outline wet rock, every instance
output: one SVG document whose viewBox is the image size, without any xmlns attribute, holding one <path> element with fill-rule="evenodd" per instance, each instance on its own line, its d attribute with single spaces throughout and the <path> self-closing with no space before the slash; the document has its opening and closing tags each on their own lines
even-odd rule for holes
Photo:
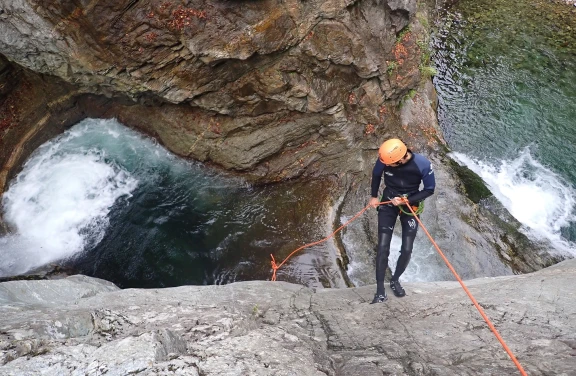
<svg viewBox="0 0 576 376">
<path fill-rule="evenodd" d="M 358 171 L 358 163 L 350 163 L 349 151 L 367 146 L 363 131 L 367 126 L 377 136 L 398 124 L 379 115 L 378 109 L 383 106 L 394 106 L 406 92 L 420 82 L 418 34 L 407 30 L 416 28 L 416 1 L 296 1 L 282 2 L 272 1 L 239 3 L 190 1 L 185 4 L 169 2 L 99 2 L 97 6 L 90 4 L 53 6 L 43 1 L 32 3 L 17 1 L 3 6 L 5 16 L 0 19 L 0 48 L 11 63 L 41 74 L 60 78 L 66 84 L 40 84 L 47 92 L 36 101 L 65 103 L 56 91 L 67 88 L 76 110 L 84 116 L 113 117 L 156 138 L 176 154 L 243 172 L 259 182 L 274 182 L 304 175 L 331 175 L 343 171 Z M 18 127 L 12 127 L 4 137 L 10 149 L 26 144 L 37 145 L 59 120 L 51 116 L 33 128 L 31 119 L 17 118 Z M 27 151 L 7 158 L 17 159 L 5 169 L 16 169 Z M 397 70 L 392 74 L 386 70 L 390 61 L 396 61 Z M 71 118 L 58 124 L 69 127 Z M 23 109 L 26 101 L 16 99 Z M 402 30 L 404 39 L 396 40 Z M 80 93 L 98 96 L 81 97 Z"/>
<path fill-rule="evenodd" d="M 0 47 L 6 58 L 0 58 L 0 107 L 3 127 L 0 136 L 0 190 L 4 190 L 25 160 L 39 145 L 85 117 L 116 117 L 123 123 L 152 136 L 176 154 L 234 171 L 257 183 L 277 182 L 298 177 L 320 177 L 340 182 L 334 210 L 347 217 L 363 208 L 376 149 L 385 137 L 398 136 L 435 161 L 441 187 L 423 217 L 437 238 L 453 255 L 456 263 L 472 265 L 461 270 L 464 276 L 508 274 L 513 270 L 528 271 L 550 264 L 550 258 L 523 255 L 543 246 L 514 240 L 518 229 L 491 230 L 503 224 L 487 215 L 478 216 L 478 208 L 461 196 L 465 193 L 443 154 L 445 150 L 434 113 L 437 100 L 431 82 L 419 71 L 427 32 L 420 22 L 415 1 L 319 1 L 206 2 L 195 0 L 184 3 L 144 1 L 57 5 L 41 0 L 3 3 L 0 18 Z M 355 263 L 358 284 L 371 283 L 375 216 L 347 230 L 340 243 L 342 264 Z M 8 225 L 0 223 L 1 232 L 9 232 Z M 511 267 L 504 263 L 525 259 Z"/>
<path fill-rule="evenodd" d="M 0 282 L 14 281 L 21 280 L 34 280 L 57 279 L 64 278 L 71 275 L 78 274 L 78 272 L 74 269 L 54 264 L 49 264 L 21 275 L 0 278 Z"/>
</svg>

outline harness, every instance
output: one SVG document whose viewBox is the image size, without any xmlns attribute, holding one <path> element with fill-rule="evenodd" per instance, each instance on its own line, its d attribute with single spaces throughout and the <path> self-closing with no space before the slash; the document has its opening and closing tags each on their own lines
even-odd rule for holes
<svg viewBox="0 0 576 376">
<path fill-rule="evenodd" d="M 419 216 L 424 210 L 424 201 L 420 201 L 417 205 L 410 205 L 417 216 Z M 403 214 L 410 216 L 414 216 L 411 211 L 407 208 L 403 208 L 407 205 L 399 205 L 398 208 Z M 392 195 L 397 195 L 403 197 L 408 197 L 408 194 L 403 194 L 401 195 L 395 194 Z M 381 199 L 381 201 L 385 201 L 386 199 L 387 198 L 383 195 Z M 390 205 L 392 204 L 387 204 Z"/>
<path fill-rule="evenodd" d="M 424 210 L 424 201 L 421 201 L 417 204 L 419 205 L 411 205 L 412 209 L 415 213 L 415 214 L 419 216 Z M 403 213 L 410 216 L 414 216 L 415 215 L 411 212 L 404 209 L 402 208 L 406 205 L 401 205 L 397 207 L 399 208 L 399 210 Z"/>
</svg>

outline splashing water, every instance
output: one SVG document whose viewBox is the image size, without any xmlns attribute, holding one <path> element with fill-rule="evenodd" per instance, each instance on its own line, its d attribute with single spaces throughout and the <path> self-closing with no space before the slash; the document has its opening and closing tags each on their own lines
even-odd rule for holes
<svg viewBox="0 0 576 376">
<path fill-rule="evenodd" d="M 562 231 L 576 223 L 575 209 L 576 205 L 576 191 L 564 179 L 541 164 L 531 154 L 529 148 L 524 148 L 516 159 L 501 161 L 499 166 L 492 165 L 488 162 L 471 158 L 461 153 L 452 153 L 452 157 L 458 162 L 465 165 L 481 177 L 494 195 L 498 198 L 514 217 L 526 227 L 525 234 L 548 239 L 560 250 L 576 256 L 576 246 L 562 237 Z"/>
<path fill-rule="evenodd" d="M 576 220 L 575 216 L 576 158 L 576 130 L 573 120 L 576 116 L 576 56 L 575 19 L 570 8 L 556 2 L 535 2 L 495 0 L 464 0 L 456 3 L 442 14 L 432 40 L 434 46 L 433 59 L 439 73 L 434 79 L 439 101 L 438 118 L 445 137 L 457 160 L 481 176 L 492 192 L 524 227 L 523 232 L 529 237 L 549 239 L 557 250 L 568 256 L 576 256 Z"/>
<path fill-rule="evenodd" d="M 3 196 L 3 204 L 5 211 L 5 219 L 16 230 L 16 234 L 0 239 L 0 248 L 2 255 L 2 262 L 0 266 L 0 276 L 19 274 L 39 266 L 68 257 L 82 251 L 86 246 L 97 244 L 102 238 L 108 225 L 107 216 L 114 204 L 122 197 L 128 198 L 137 185 L 137 181 L 126 171 L 114 164 L 107 161 L 104 154 L 96 150 L 70 148 L 79 132 L 70 132 L 41 146 L 25 165 L 22 171 Z"/>
<path fill-rule="evenodd" d="M 123 126 L 114 119 L 86 119 L 37 150 L 3 196 L 3 214 L 15 234 L 0 238 L 0 276 L 14 276 L 48 263 L 57 263 L 87 275 L 109 280 L 121 287 L 164 287 L 191 284 L 222 284 L 242 280 L 270 278 L 270 253 L 280 258 L 304 243 L 320 238 L 324 233 L 324 209 L 316 205 L 329 195 L 328 184 L 320 181 L 290 182 L 268 187 L 253 187 L 242 179 L 175 156 L 152 140 Z M 324 245 L 308 250 L 280 271 L 280 279 L 320 287 L 342 284 L 341 277 L 336 276 L 337 264 Z"/>
</svg>

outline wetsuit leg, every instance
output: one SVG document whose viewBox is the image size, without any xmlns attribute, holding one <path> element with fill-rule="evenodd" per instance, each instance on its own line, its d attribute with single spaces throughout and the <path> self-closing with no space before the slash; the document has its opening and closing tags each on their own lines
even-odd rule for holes
<svg viewBox="0 0 576 376">
<path fill-rule="evenodd" d="M 416 235 L 418 228 L 418 223 L 413 216 L 410 216 L 402 213 L 400 216 L 400 220 L 402 227 L 402 243 L 399 257 L 397 263 L 396 268 L 393 275 L 392 280 L 397 281 L 406 269 L 410 261 L 412 253 L 413 245 Z"/>
<path fill-rule="evenodd" d="M 376 260 L 376 276 L 377 290 L 376 294 L 383 295 L 384 293 L 384 281 L 386 270 L 388 266 L 388 260 L 390 251 L 390 247 L 394 226 L 399 213 L 399 209 L 393 206 L 383 205 L 379 207 L 378 214 L 378 240 Z"/>
</svg>

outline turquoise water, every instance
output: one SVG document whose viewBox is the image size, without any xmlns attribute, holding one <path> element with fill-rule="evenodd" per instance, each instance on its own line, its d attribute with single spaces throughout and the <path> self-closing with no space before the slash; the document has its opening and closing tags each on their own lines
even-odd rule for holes
<svg viewBox="0 0 576 376">
<path fill-rule="evenodd" d="M 439 30 L 432 40 L 436 49 L 433 59 L 440 73 L 433 79 L 439 95 L 439 122 L 455 158 L 482 176 L 492 191 L 524 225 L 527 234 L 552 240 L 560 252 L 576 255 L 576 211 L 576 148 L 576 7 L 554 4 L 549 1 L 477 1 L 463 0 L 440 16 Z"/>
<path fill-rule="evenodd" d="M 192 284 L 223 284 L 242 280 L 271 279 L 270 253 L 280 262 L 290 252 L 304 244 L 324 236 L 326 229 L 325 208 L 317 203 L 324 201 L 329 191 L 323 182 L 286 183 L 280 186 L 256 187 L 237 177 L 178 158 L 153 141 L 123 126 L 115 120 L 87 119 L 40 147 L 31 157 L 2 198 L 4 217 L 16 231 L 11 235 L 0 239 L 0 276 L 17 275 L 50 263 L 71 267 L 80 273 L 109 280 L 122 287 L 162 287 Z M 317 287 L 338 286 L 337 269 L 329 255 L 335 254 L 325 243 L 308 249 L 297 255 L 279 271 L 278 279 Z"/>
</svg>

